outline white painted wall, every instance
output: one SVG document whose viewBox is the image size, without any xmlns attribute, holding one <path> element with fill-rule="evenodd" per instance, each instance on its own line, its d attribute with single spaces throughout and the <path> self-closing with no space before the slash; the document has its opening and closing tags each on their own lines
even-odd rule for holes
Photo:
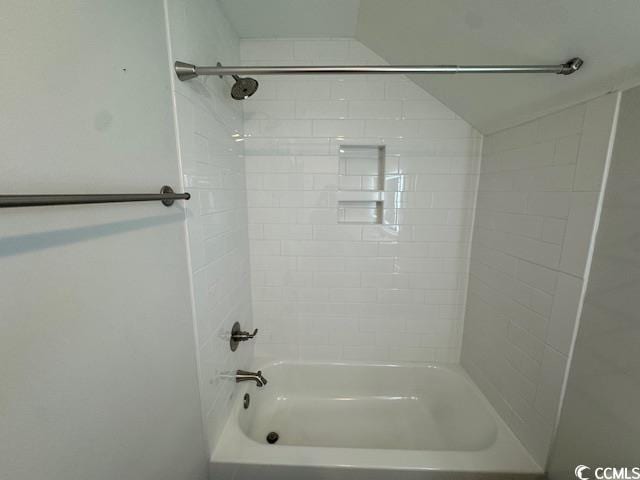
<svg viewBox="0 0 640 480">
<path fill-rule="evenodd" d="M 562 386 L 576 319 L 616 105 L 617 94 L 610 94 L 519 126 L 485 137 L 479 186 L 462 354 L 462 363 L 510 427 L 541 465 L 545 464 L 559 406 Z"/>
<path fill-rule="evenodd" d="M 444 106 L 402 76 L 363 76 L 261 77 L 257 94 L 243 102 L 245 117 L 245 139 L 254 314 L 256 325 L 261 329 L 256 354 L 287 358 L 335 360 L 458 361 L 470 241 L 481 138 L 478 133 Z M 339 165 L 338 151 L 341 144 L 385 145 L 387 155 L 385 176 L 386 204 L 383 225 L 338 225 L 337 198 Z M 291 39 L 283 40 L 242 40 L 241 53 L 243 64 L 375 64 L 384 62 L 360 43 L 349 39 L 316 40 Z"/>
<path fill-rule="evenodd" d="M 640 394 L 640 364 L 638 360 L 638 348 L 640 333 L 637 303 L 640 292 L 638 280 L 640 275 L 637 239 L 640 232 L 638 220 L 638 184 L 640 177 L 638 125 L 640 121 L 640 87 L 622 93 L 615 140 L 585 300 L 573 353 L 565 397 L 556 440 L 548 470 L 550 479 L 564 479 L 573 476 L 575 465 L 623 467 L 638 466 L 638 439 L 640 435 L 640 417 L 636 401 Z M 594 472 L 590 469 L 585 476 L 593 476 Z"/>
<path fill-rule="evenodd" d="M 153 203 L 7 209 L 0 213 L 0 478 L 15 480 L 205 479 L 207 466 L 199 404 L 182 201 L 169 208 Z M 180 189 L 172 111 L 163 6 L 155 1 L 84 2 L 72 0 L 45 2 L 11 0 L 2 3 L 0 55 L 3 64 L 0 94 L 0 192 L 5 193 L 88 193 L 157 192 L 164 183 Z"/>
<path fill-rule="evenodd" d="M 173 95 L 176 111 L 181 165 L 185 186 L 194 196 L 187 206 L 187 225 L 197 335 L 202 412 L 210 451 L 214 448 L 227 417 L 235 385 L 234 374 L 237 369 L 248 367 L 253 354 L 252 342 L 243 342 L 235 352 L 231 352 L 228 341 L 232 325 L 236 320 L 247 330 L 252 327 L 245 179 L 242 137 L 242 105 L 230 97 L 230 80 L 204 76 L 184 83 L 174 78 Z M 172 59 L 204 64 L 220 61 L 226 64 L 239 64 L 239 40 L 221 10 L 217 0 L 167 0 Z"/>
</svg>

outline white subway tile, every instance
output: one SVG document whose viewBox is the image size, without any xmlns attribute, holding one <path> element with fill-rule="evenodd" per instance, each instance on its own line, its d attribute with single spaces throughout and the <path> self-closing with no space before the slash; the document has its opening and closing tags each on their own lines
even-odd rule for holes
<svg viewBox="0 0 640 480">
<path fill-rule="evenodd" d="M 538 129 L 538 124 L 534 121 L 514 127 L 506 129 L 491 135 L 486 136 L 483 145 L 483 153 L 492 153 L 498 151 L 502 151 L 525 146 L 530 145 L 537 142 L 536 136 Z"/>
<path fill-rule="evenodd" d="M 358 303 L 375 302 L 377 299 L 377 290 L 374 288 L 329 288 L 329 300 L 334 302 L 347 303 Z"/>
<path fill-rule="evenodd" d="M 422 133 L 420 124 L 414 121 L 406 120 L 376 120 L 365 120 L 366 123 L 364 133 L 366 136 L 373 137 L 380 137 L 384 138 L 391 137 L 401 138 L 410 137 L 420 137 Z"/>
<path fill-rule="evenodd" d="M 542 118 L 537 121 L 537 140 L 541 140 L 564 137 L 573 134 L 578 133 L 582 130 L 586 109 L 585 104 L 581 104 L 565 109 L 559 112 Z"/>
<path fill-rule="evenodd" d="M 306 256 L 297 258 L 297 269 L 303 271 L 317 272 L 328 271 L 338 272 L 346 270 L 345 266 L 346 260 L 342 258 L 320 257 L 310 257 Z"/>
<path fill-rule="evenodd" d="M 377 301 L 380 303 L 393 304 L 399 304 L 422 303 L 424 299 L 424 291 L 412 289 L 379 289 Z"/>
<path fill-rule="evenodd" d="M 542 359 L 545 344 L 536 337 L 528 332 L 526 330 L 511 323 L 508 330 L 508 338 L 512 343 L 520 348 L 529 356 L 539 363 Z"/>
<path fill-rule="evenodd" d="M 289 119 L 296 118 L 296 103 L 292 100 L 287 101 L 283 100 L 268 100 L 250 99 L 252 100 L 245 103 L 244 106 L 244 117 L 245 121 L 252 120 L 277 119 Z M 260 88 L 262 95 L 262 84 Z"/>
<path fill-rule="evenodd" d="M 408 274 L 400 273 L 368 273 L 362 275 L 362 287 L 380 288 L 389 289 L 405 289 L 409 288 L 410 278 Z"/>
<path fill-rule="evenodd" d="M 313 64 L 325 62 L 330 62 L 334 64 L 346 62 L 349 50 L 349 40 L 294 40 L 294 59 L 303 61 L 308 64 Z"/>
<path fill-rule="evenodd" d="M 305 101 L 312 100 L 326 100 L 330 99 L 331 93 L 331 84 L 325 81 L 307 78 L 298 78 L 294 79 L 283 77 L 278 77 L 278 82 L 276 86 L 276 96 L 278 99 L 293 100 L 301 100 Z"/>
<path fill-rule="evenodd" d="M 289 240 L 301 240 L 312 239 L 313 233 L 311 225 L 299 225 L 277 224 L 266 224 L 262 226 L 262 236 L 266 239 Z"/>
<path fill-rule="evenodd" d="M 348 105 L 346 101 L 336 100 L 297 100 L 295 106 L 295 117 L 301 119 L 343 119 L 347 118 L 347 111 Z"/>
<path fill-rule="evenodd" d="M 472 192 L 453 192 L 449 191 L 447 192 L 433 192 L 433 208 L 448 208 L 455 209 L 472 208 L 475 200 Z"/>
<path fill-rule="evenodd" d="M 400 101 L 384 100 L 351 100 L 348 104 L 348 117 L 352 119 L 369 119 L 373 118 L 380 119 L 400 119 L 402 115 L 402 104 Z"/>
<path fill-rule="evenodd" d="M 313 135 L 317 137 L 356 137 L 364 135 L 364 120 L 313 120 Z"/>
<path fill-rule="evenodd" d="M 555 146 L 553 162 L 555 164 L 576 164 L 581 135 L 579 134 L 575 134 L 567 137 L 561 138 L 555 142 Z"/>
<path fill-rule="evenodd" d="M 610 135 L 617 99 L 617 94 L 609 94 L 587 103 L 583 131 L 580 141 L 576 172 L 573 185 L 573 191 L 600 191 L 605 163 L 609 146 Z"/>
<path fill-rule="evenodd" d="M 537 390 L 535 397 L 534 408 L 546 419 L 554 423 L 559 408 L 561 391 L 566 365 L 568 360 L 566 356 L 559 353 L 551 348 L 545 347 L 540 370 L 540 377 Z"/>
<path fill-rule="evenodd" d="M 290 119 L 268 119 L 266 120 L 252 120 L 246 121 L 244 126 L 245 136 L 264 137 L 282 136 L 295 137 L 308 137 L 312 136 L 312 120 Z"/>
<path fill-rule="evenodd" d="M 573 192 L 571 195 L 569 216 L 567 222 L 565 237 L 565 244 L 568 246 L 562 250 L 562 256 L 560 260 L 560 269 L 565 272 L 579 277 L 583 276 L 592 235 L 599 192 Z"/>
<path fill-rule="evenodd" d="M 439 272 L 444 272 L 444 262 L 449 259 L 439 258 L 434 258 L 396 257 L 394 260 L 394 271 L 398 273 L 416 273 Z"/>
<path fill-rule="evenodd" d="M 542 223 L 541 232 L 535 232 L 535 236 L 540 236 L 543 241 L 558 244 L 563 244 L 566 221 L 561 219 L 551 218 L 543 218 Z"/>
<path fill-rule="evenodd" d="M 394 242 L 411 241 L 413 238 L 413 227 L 409 226 L 391 225 L 371 225 L 371 226 L 362 226 L 362 239 L 366 241 L 381 242 Z"/>
<path fill-rule="evenodd" d="M 431 289 L 436 290 L 440 289 L 447 290 L 452 290 L 458 288 L 460 280 L 459 275 L 448 273 L 411 273 L 409 284 L 410 288 L 425 289 Z"/>
<path fill-rule="evenodd" d="M 314 174 L 318 173 L 333 174 L 338 174 L 338 156 L 305 156 L 300 158 L 303 165 L 303 171 L 306 173 Z"/>
<path fill-rule="evenodd" d="M 543 218 L 539 216 L 513 214 L 508 213 L 498 212 L 493 215 L 492 222 L 493 228 L 504 232 L 513 233 L 517 235 L 526 236 L 536 238 L 541 238 L 543 230 Z"/>
<path fill-rule="evenodd" d="M 360 272 L 314 272 L 313 277 L 313 282 L 314 286 L 323 287 L 360 287 Z"/>
<path fill-rule="evenodd" d="M 367 339 L 366 345 L 356 346 L 352 346 L 344 345 L 342 351 L 342 358 L 347 361 L 351 360 L 356 361 L 383 361 L 388 360 L 388 348 L 385 346 L 375 346 L 374 341 L 369 338 L 375 338 L 373 334 L 370 333 L 371 337 L 363 337 Z"/>
<path fill-rule="evenodd" d="M 569 353 L 578 311 L 583 283 L 581 279 L 559 272 L 557 286 L 554 297 L 550 320 L 547 331 L 546 342 L 559 352 L 568 355 Z"/>
<path fill-rule="evenodd" d="M 280 241 L 276 240 L 254 240 L 251 244 L 251 251 L 252 255 L 280 255 L 281 251 L 280 246 Z"/>
<path fill-rule="evenodd" d="M 240 44 L 240 55 L 243 62 L 248 63 L 252 61 L 292 61 L 294 58 L 294 42 L 289 40 L 267 40 L 262 39 L 258 40 L 243 40 Z"/>
<path fill-rule="evenodd" d="M 569 213 L 570 196 L 570 192 L 533 192 L 528 194 L 527 199 L 527 213 L 550 217 L 567 218 Z"/>
<path fill-rule="evenodd" d="M 357 225 L 313 225 L 313 236 L 314 240 L 320 240 L 337 241 L 341 240 L 354 241 L 358 241 L 363 239 L 362 227 Z"/>
<path fill-rule="evenodd" d="M 413 228 L 414 232 L 413 237 L 415 241 L 460 242 L 464 242 L 469 240 L 470 236 L 470 229 L 465 227 L 432 226 L 415 226 Z"/>
<path fill-rule="evenodd" d="M 302 171 L 302 162 L 293 156 L 267 156 L 251 155 L 245 157 L 245 167 L 248 174 L 257 172 L 264 173 L 296 173 Z"/>
<path fill-rule="evenodd" d="M 283 290 L 283 300 L 291 302 L 321 302 L 329 300 L 329 288 L 320 288 L 313 286 L 315 287 L 285 287 Z"/>
<path fill-rule="evenodd" d="M 564 191 L 570 191 L 572 188 L 575 169 L 575 165 L 561 165 L 555 166 L 521 170 L 514 173 L 514 179 L 513 188 L 517 191 L 549 192 Z"/>
<path fill-rule="evenodd" d="M 384 89 L 385 85 L 383 80 L 369 80 L 358 78 L 360 79 L 342 79 L 332 82 L 331 87 L 331 98 L 341 100 L 378 100 L 384 97 Z"/>
<path fill-rule="evenodd" d="M 299 173 L 264 173 L 262 176 L 262 189 L 267 190 L 303 190 L 305 185 L 305 179 L 303 174 Z"/>
</svg>

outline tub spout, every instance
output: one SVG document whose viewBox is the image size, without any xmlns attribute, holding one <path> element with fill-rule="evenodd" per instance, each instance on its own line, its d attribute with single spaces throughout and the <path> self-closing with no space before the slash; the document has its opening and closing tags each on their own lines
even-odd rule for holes
<svg viewBox="0 0 640 480">
<path fill-rule="evenodd" d="M 262 387 L 267 384 L 267 379 L 263 376 L 261 371 L 253 372 L 242 370 L 237 370 L 236 375 L 236 384 L 245 381 L 255 381 L 257 387 Z"/>
</svg>

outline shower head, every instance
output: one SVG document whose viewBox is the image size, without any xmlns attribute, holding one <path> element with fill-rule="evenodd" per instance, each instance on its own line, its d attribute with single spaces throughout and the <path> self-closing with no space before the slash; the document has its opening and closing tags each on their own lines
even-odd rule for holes
<svg viewBox="0 0 640 480">
<path fill-rule="evenodd" d="M 251 96 L 255 93 L 259 86 L 258 81 L 252 78 L 246 77 L 242 78 L 236 75 L 232 75 L 235 80 L 235 84 L 232 86 L 231 93 L 231 97 L 237 100 L 242 100 L 247 98 Z"/>
</svg>

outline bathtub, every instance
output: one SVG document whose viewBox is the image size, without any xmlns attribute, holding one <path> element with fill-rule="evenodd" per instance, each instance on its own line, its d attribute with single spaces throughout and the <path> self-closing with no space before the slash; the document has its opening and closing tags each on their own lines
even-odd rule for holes
<svg viewBox="0 0 640 480">
<path fill-rule="evenodd" d="M 211 458 L 211 478 L 216 480 L 273 479 L 419 479 L 479 479 L 542 478 L 542 470 L 532 459 L 463 370 L 459 366 L 411 364 L 336 364 L 277 362 L 257 362 L 254 368 L 262 370 L 269 383 L 261 389 L 248 382 L 239 385 L 232 411 Z M 248 408 L 244 408 L 245 393 L 249 395 Z"/>
</svg>

